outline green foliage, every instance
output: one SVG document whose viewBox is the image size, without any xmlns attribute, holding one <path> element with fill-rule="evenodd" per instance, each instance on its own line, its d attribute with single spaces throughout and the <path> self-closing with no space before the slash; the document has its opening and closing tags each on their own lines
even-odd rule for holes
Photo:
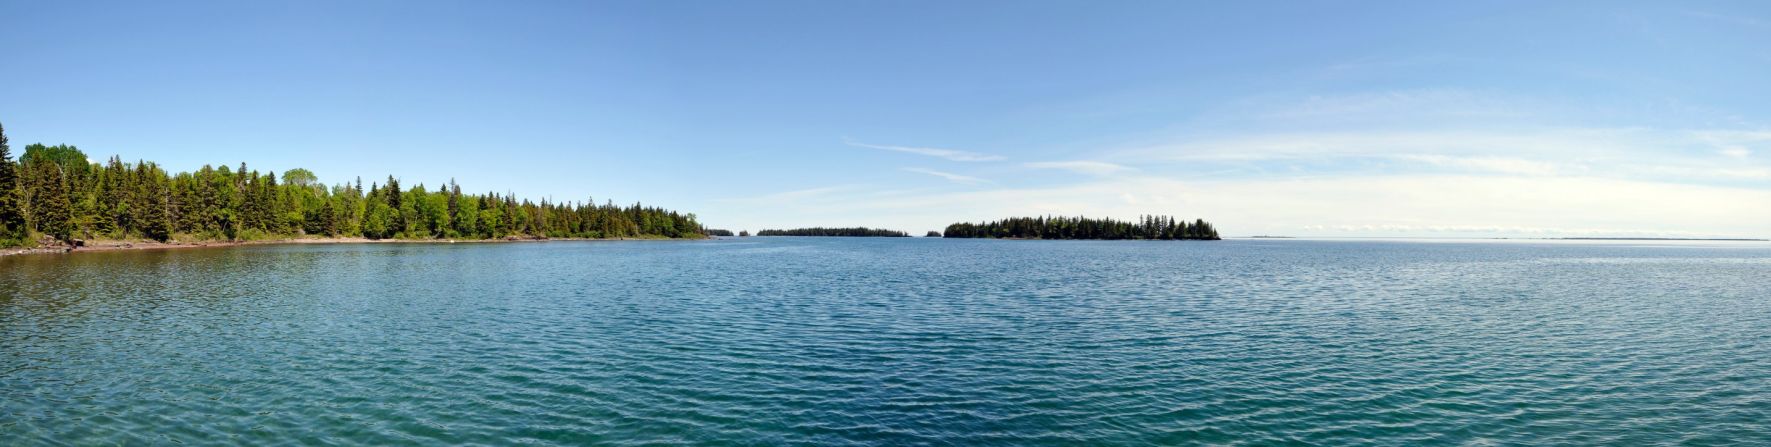
<svg viewBox="0 0 1771 447">
<path fill-rule="evenodd" d="M 28 187 L 27 205 L 36 229 L 58 240 L 71 241 L 75 229 L 72 211 L 73 206 L 68 193 L 68 181 L 61 166 L 54 163 L 39 163 L 32 166 L 32 177 Z"/>
<path fill-rule="evenodd" d="M 1144 216 L 1137 222 L 1120 221 L 1109 218 L 1095 219 L 1080 217 L 1021 217 L 981 223 L 957 223 L 948 226 L 943 235 L 948 238 L 1006 238 L 1029 239 L 1087 239 L 1198 240 L 1219 240 L 1219 235 L 1212 225 L 1202 220 L 1190 223 L 1167 216 Z"/>
<path fill-rule="evenodd" d="M 908 233 L 900 231 L 881 229 L 872 229 L 864 227 L 842 228 L 829 228 L 815 227 L 786 230 L 768 229 L 759 231 L 756 236 L 830 236 L 853 237 L 909 237 Z"/>
<path fill-rule="evenodd" d="M 718 229 L 707 229 L 702 232 L 709 236 L 729 237 L 733 237 L 734 233 L 730 230 Z"/>
<path fill-rule="evenodd" d="M 0 246 L 18 245 L 28 240 L 28 234 L 23 206 L 23 198 L 20 190 L 18 165 L 12 158 L 7 138 L 4 132 L 4 127 L 0 125 Z"/>
<path fill-rule="evenodd" d="M 30 144 L 20 162 L 14 163 L 0 127 L 0 246 L 28 245 L 33 229 L 64 241 L 80 238 L 109 238 L 258 240 L 310 235 L 388 239 L 543 237 L 607 238 L 701 238 L 704 234 L 694 215 L 638 205 L 534 202 L 500 194 L 464 194 L 454 182 L 430 192 L 421 185 L 403 191 L 397 178 L 389 177 L 387 184 L 364 189 L 361 182 L 326 187 L 307 169 L 291 169 L 281 174 L 255 172 L 242 162 L 237 168 L 204 166 L 196 171 L 170 174 L 151 162 L 127 163 L 114 156 L 101 165 L 88 164 L 85 154 L 73 146 Z"/>
<path fill-rule="evenodd" d="M 68 145 L 47 146 L 39 143 L 28 145 L 20 159 L 21 164 L 52 163 L 61 166 L 68 176 L 77 177 L 86 174 L 91 168 L 91 163 L 86 155 L 76 147 Z"/>
<path fill-rule="evenodd" d="M 285 184 L 293 185 L 302 188 L 306 188 L 321 187 L 317 176 L 312 172 L 306 169 L 300 168 L 285 171 L 283 178 Z"/>
</svg>

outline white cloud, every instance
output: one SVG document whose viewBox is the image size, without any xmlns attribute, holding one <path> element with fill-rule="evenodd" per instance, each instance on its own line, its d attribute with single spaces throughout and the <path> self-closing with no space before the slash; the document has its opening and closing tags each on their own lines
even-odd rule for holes
<svg viewBox="0 0 1771 447">
<path fill-rule="evenodd" d="M 994 184 L 955 191 L 878 194 L 866 189 L 833 191 L 778 207 L 732 210 L 738 219 L 810 225 L 863 223 L 912 230 L 938 229 L 948 223 L 1045 214 L 1134 217 L 1148 213 L 1212 220 L 1229 235 L 1360 236 L 1582 236 L 1771 237 L 1771 161 L 1755 155 L 1771 150 L 1771 132 L 1742 122 L 1741 129 L 1558 126 L 1556 116 L 1584 116 L 1590 110 L 1448 90 L 1317 98 L 1291 108 L 1236 108 L 1150 136 L 1130 149 L 1100 151 L 1071 160 L 1022 163 L 1024 169 L 1051 169 L 1093 175 L 1079 183 L 1069 176 L 1028 176 L 1003 187 Z M 1002 160 L 999 156 L 952 150 L 869 145 L 850 141 L 850 145 L 965 161 Z M 990 183 L 979 178 L 921 168 L 905 170 L 972 185 Z"/>
<path fill-rule="evenodd" d="M 979 178 L 946 172 L 923 168 L 904 168 L 905 171 L 940 177 L 957 183 L 974 184 L 989 183 L 989 181 Z"/>
<path fill-rule="evenodd" d="M 1002 156 L 967 151 L 947 149 L 866 144 L 850 140 L 844 143 L 851 146 L 909 153 L 941 158 L 954 161 L 971 162 L 994 161 L 1005 160 Z"/>
<path fill-rule="evenodd" d="M 1130 218 L 1149 213 L 1210 220 L 1230 236 L 1263 234 L 1301 236 L 1393 236 L 1427 232 L 1445 236 L 1516 236 L 1539 237 L 1580 236 L 1771 237 L 1771 191 L 1751 187 L 1713 186 L 1584 177 L 1522 177 L 1432 174 L 1365 177 L 1329 177 L 1298 179 L 1248 179 L 1196 182 L 1154 177 L 1102 178 L 1094 182 L 1045 188 L 996 188 L 928 194 L 869 196 L 863 191 L 841 192 L 775 207 L 734 210 L 736 220 L 815 224 L 864 222 L 871 225 L 912 230 L 938 229 L 950 223 L 1042 214 L 1105 216 Z"/>
<path fill-rule="evenodd" d="M 1618 150 L 1639 151 L 1659 137 L 1637 129 L 1556 129 L 1525 131 L 1488 131 L 1442 130 L 1311 132 L 1296 133 L 1276 132 L 1187 141 L 1176 144 L 1159 145 L 1131 151 L 1127 154 L 1181 161 L 1219 160 L 1230 161 L 1301 159 L 1332 157 L 1390 157 L 1404 155 L 1431 155 L 1553 157 L 1605 156 Z"/>
<path fill-rule="evenodd" d="M 1116 153 L 1117 158 L 1141 159 L 1150 166 L 1241 167 L 1244 172 L 1289 172 L 1299 175 L 1334 175 L 1356 167 L 1368 175 L 1406 175 L 1423 173 L 1422 164 L 1438 171 L 1526 176 L 1574 176 L 1689 183 L 1757 181 L 1771 179 L 1771 163 L 1753 158 L 1754 146 L 1771 146 L 1771 132 L 1746 131 L 1564 128 L 1523 130 L 1458 130 L 1354 131 L 1315 133 L 1275 133 L 1208 138 L 1165 145 L 1157 145 Z"/>
<path fill-rule="evenodd" d="M 1073 161 L 1033 162 L 1023 164 L 1024 167 L 1036 169 L 1052 169 L 1065 170 L 1085 174 L 1101 176 L 1111 175 L 1123 172 L 1136 170 L 1129 167 L 1106 162 L 1081 160 Z"/>
<path fill-rule="evenodd" d="M 1402 155 L 1397 158 L 1427 163 L 1438 166 L 1456 168 L 1474 171 L 1482 171 L 1511 174 L 1542 176 L 1554 175 L 1558 172 L 1559 168 L 1556 164 L 1515 158 L 1491 157 L 1456 157 L 1437 155 Z"/>
</svg>

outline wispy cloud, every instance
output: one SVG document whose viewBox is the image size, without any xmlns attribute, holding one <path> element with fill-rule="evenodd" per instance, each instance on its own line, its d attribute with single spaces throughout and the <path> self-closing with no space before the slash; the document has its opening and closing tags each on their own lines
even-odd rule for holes
<svg viewBox="0 0 1771 447">
<path fill-rule="evenodd" d="M 1493 172 L 1509 174 L 1542 176 L 1555 175 L 1561 170 L 1557 164 L 1517 158 L 1495 157 L 1457 157 L 1438 155 L 1403 155 L 1397 157 L 1406 160 L 1416 161 L 1438 166 L 1474 171 Z"/>
<path fill-rule="evenodd" d="M 1240 167 L 1244 175 L 1280 172 L 1304 175 L 1334 175 L 1356 170 L 1367 175 L 1401 175 L 1435 172 L 1495 174 L 1521 176 L 1575 176 L 1691 183 L 1723 183 L 1771 179 L 1771 162 L 1754 155 L 1771 149 L 1771 132 L 1715 130 L 1678 130 L 1635 128 L 1541 128 L 1504 130 L 1438 130 L 1310 132 L 1255 132 L 1191 140 L 1119 152 L 1116 157 L 1140 160 L 1159 169 L 1166 163 L 1196 168 L 1219 166 Z"/>
<path fill-rule="evenodd" d="M 991 183 L 984 179 L 946 172 L 923 168 L 904 168 L 904 171 L 940 177 L 957 183 L 974 184 Z"/>
<path fill-rule="evenodd" d="M 1033 188 L 981 188 L 932 194 L 906 194 L 878 198 L 858 189 L 770 207 L 738 206 L 727 211 L 741 221 L 777 221 L 786 217 L 809 222 L 861 222 L 898 228 L 937 228 L 956 221 L 978 221 L 1018 215 L 1060 214 L 1132 218 L 1142 214 L 1169 214 L 1184 218 L 1206 218 L 1230 235 L 1271 234 L 1301 236 L 1393 236 L 1430 233 L 1442 236 L 1644 236 L 1771 237 L 1771 191 L 1748 186 L 1713 186 L 1584 177 L 1429 174 L 1384 176 L 1336 176 L 1290 179 L 1244 179 L 1209 181 L 1189 181 L 1151 176 L 1102 177 L 1078 184 Z"/>
<path fill-rule="evenodd" d="M 811 222 L 846 222 L 859 219 L 873 225 L 937 229 L 949 223 L 1042 214 L 1132 217 L 1146 213 L 1210 219 L 1230 235 L 1275 234 L 1302 236 L 1702 236 L 1771 237 L 1771 156 L 1771 125 L 1697 113 L 1645 126 L 1640 116 L 1587 113 L 1604 107 L 1446 90 L 1412 91 L 1314 97 L 1302 103 L 1269 97 L 1236 104 L 1224 111 L 1148 134 L 1126 136 L 1119 148 L 1099 148 L 1045 161 L 1015 162 L 1027 178 L 988 187 L 960 188 L 927 183 L 934 191 L 873 196 L 868 190 L 845 190 L 805 197 L 778 207 L 735 207 L 726 211 L 758 222 L 791 218 Z M 997 156 L 953 150 L 872 145 L 844 140 L 848 145 L 966 161 L 1002 160 Z M 991 183 L 969 175 L 982 171 L 905 168 L 911 172 L 969 184 Z"/>
<path fill-rule="evenodd" d="M 1000 161 L 1006 158 L 1001 156 L 960 150 L 933 148 L 883 145 L 868 144 L 846 139 L 845 144 L 856 147 L 909 153 L 946 159 L 954 161 L 969 162 Z"/>
<path fill-rule="evenodd" d="M 1112 163 L 1096 161 L 1077 160 L 1072 161 L 1032 162 L 1023 164 L 1024 167 L 1036 169 L 1052 169 L 1065 170 L 1085 174 L 1103 176 L 1134 170 L 1136 169 Z"/>
</svg>

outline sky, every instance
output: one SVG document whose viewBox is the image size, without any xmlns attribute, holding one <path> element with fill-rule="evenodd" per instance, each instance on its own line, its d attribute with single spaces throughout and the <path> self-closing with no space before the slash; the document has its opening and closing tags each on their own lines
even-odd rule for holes
<svg viewBox="0 0 1771 447">
<path fill-rule="evenodd" d="M 811 226 L 871 226 L 921 233 L 955 222 L 1046 214 L 1132 218 L 1148 213 L 1212 220 L 1226 236 L 1395 237 L 1771 237 L 1771 2 L 1428 2 L 934 1 L 114 2 L 0 0 L 0 118 L 16 152 L 28 143 L 75 144 L 98 161 L 115 155 L 185 172 L 209 163 L 265 170 L 310 169 L 327 183 L 399 177 L 405 185 L 459 181 L 465 190 L 511 193 L 535 199 L 637 202 L 693 212 L 709 227 L 742 230 Z"/>
</svg>

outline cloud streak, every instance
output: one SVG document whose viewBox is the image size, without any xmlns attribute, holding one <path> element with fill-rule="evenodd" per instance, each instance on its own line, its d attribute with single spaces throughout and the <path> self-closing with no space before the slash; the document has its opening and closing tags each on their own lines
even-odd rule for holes
<svg viewBox="0 0 1771 447">
<path fill-rule="evenodd" d="M 991 183 L 984 179 L 946 172 L 923 168 L 903 168 L 904 171 L 922 174 L 939 177 L 956 183 L 969 184 L 980 184 Z"/>
<path fill-rule="evenodd" d="M 1126 166 L 1106 162 L 1082 160 L 1069 161 L 1033 162 L 1023 164 L 1024 167 L 1035 169 L 1049 169 L 1064 170 L 1084 174 L 1100 176 L 1106 176 L 1136 170 Z"/>
<path fill-rule="evenodd" d="M 949 223 L 1046 214 L 1130 218 L 1150 213 L 1213 220 L 1227 235 L 1505 237 L 1607 236 L 1771 237 L 1771 156 L 1771 129 L 1744 122 L 1733 128 L 1714 126 L 1723 119 L 1692 120 L 1686 127 L 1606 125 L 1586 108 L 1447 90 L 1322 97 L 1273 109 L 1270 96 L 1150 135 L 1129 135 L 1121 144 L 1049 160 L 1015 163 L 1016 177 L 1004 184 L 936 169 L 906 167 L 901 170 L 984 187 L 946 189 L 937 193 L 872 194 L 864 190 L 834 191 L 783 204 L 784 209 L 754 210 L 756 220 L 797 219 L 820 224 L 858 221 L 910 230 L 937 229 Z M 997 161 L 999 156 L 954 150 L 872 145 L 847 140 L 848 145 L 963 161 Z"/>
<path fill-rule="evenodd" d="M 955 221 L 979 221 L 1011 216 L 1052 214 L 1132 218 L 1149 213 L 1211 220 L 1229 236 L 1268 234 L 1296 236 L 1395 236 L 1418 235 L 1479 237 L 1646 236 L 1685 237 L 1771 237 L 1771 191 L 1748 187 L 1710 186 L 1595 178 L 1482 176 L 1451 174 L 1421 174 L 1377 177 L 1349 176 L 1300 179 L 1246 179 L 1215 181 L 1187 181 L 1155 177 L 1103 177 L 1090 182 L 1048 187 L 975 189 L 931 194 L 868 195 L 865 191 L 842 192 L 767 208 L 748 207 L 758 220 L 788 217 L 814 223 L 862 222 L 909 230 L 937 229 Z"/>
<path fill-rule="evenodd" d="M 1674 130 L 1635 128 L 1540 128 L 1534 129 L 1463 130 L 1455 129 L 1341 131 L 1337 132 L 1249 132 L 1132 149 L 1113 155 L 1157 167 L 1230 168 L 1243 175 L 1338 175 L 1356 171 L 1366 175 L 1405 175 L 1431 172 L 1523 176 L 1570 176 L 1641 180 L 1674 183 L 1723 183 L 1771 179 L 1771 162 L 1753 155 L 1771 149 L 1771 134 L 1763 132 L 1714 130 Z"/>
<path fill-rule="evenodd" d="M 856 147 L 908 153 L 927 156 L 962 162 L 984 162 L 1005 160 L 1003 156 L 959 150 L 934 148 L 898 146 L 869 144 L 848 140 L 844 144 Z"/>
</svg>

